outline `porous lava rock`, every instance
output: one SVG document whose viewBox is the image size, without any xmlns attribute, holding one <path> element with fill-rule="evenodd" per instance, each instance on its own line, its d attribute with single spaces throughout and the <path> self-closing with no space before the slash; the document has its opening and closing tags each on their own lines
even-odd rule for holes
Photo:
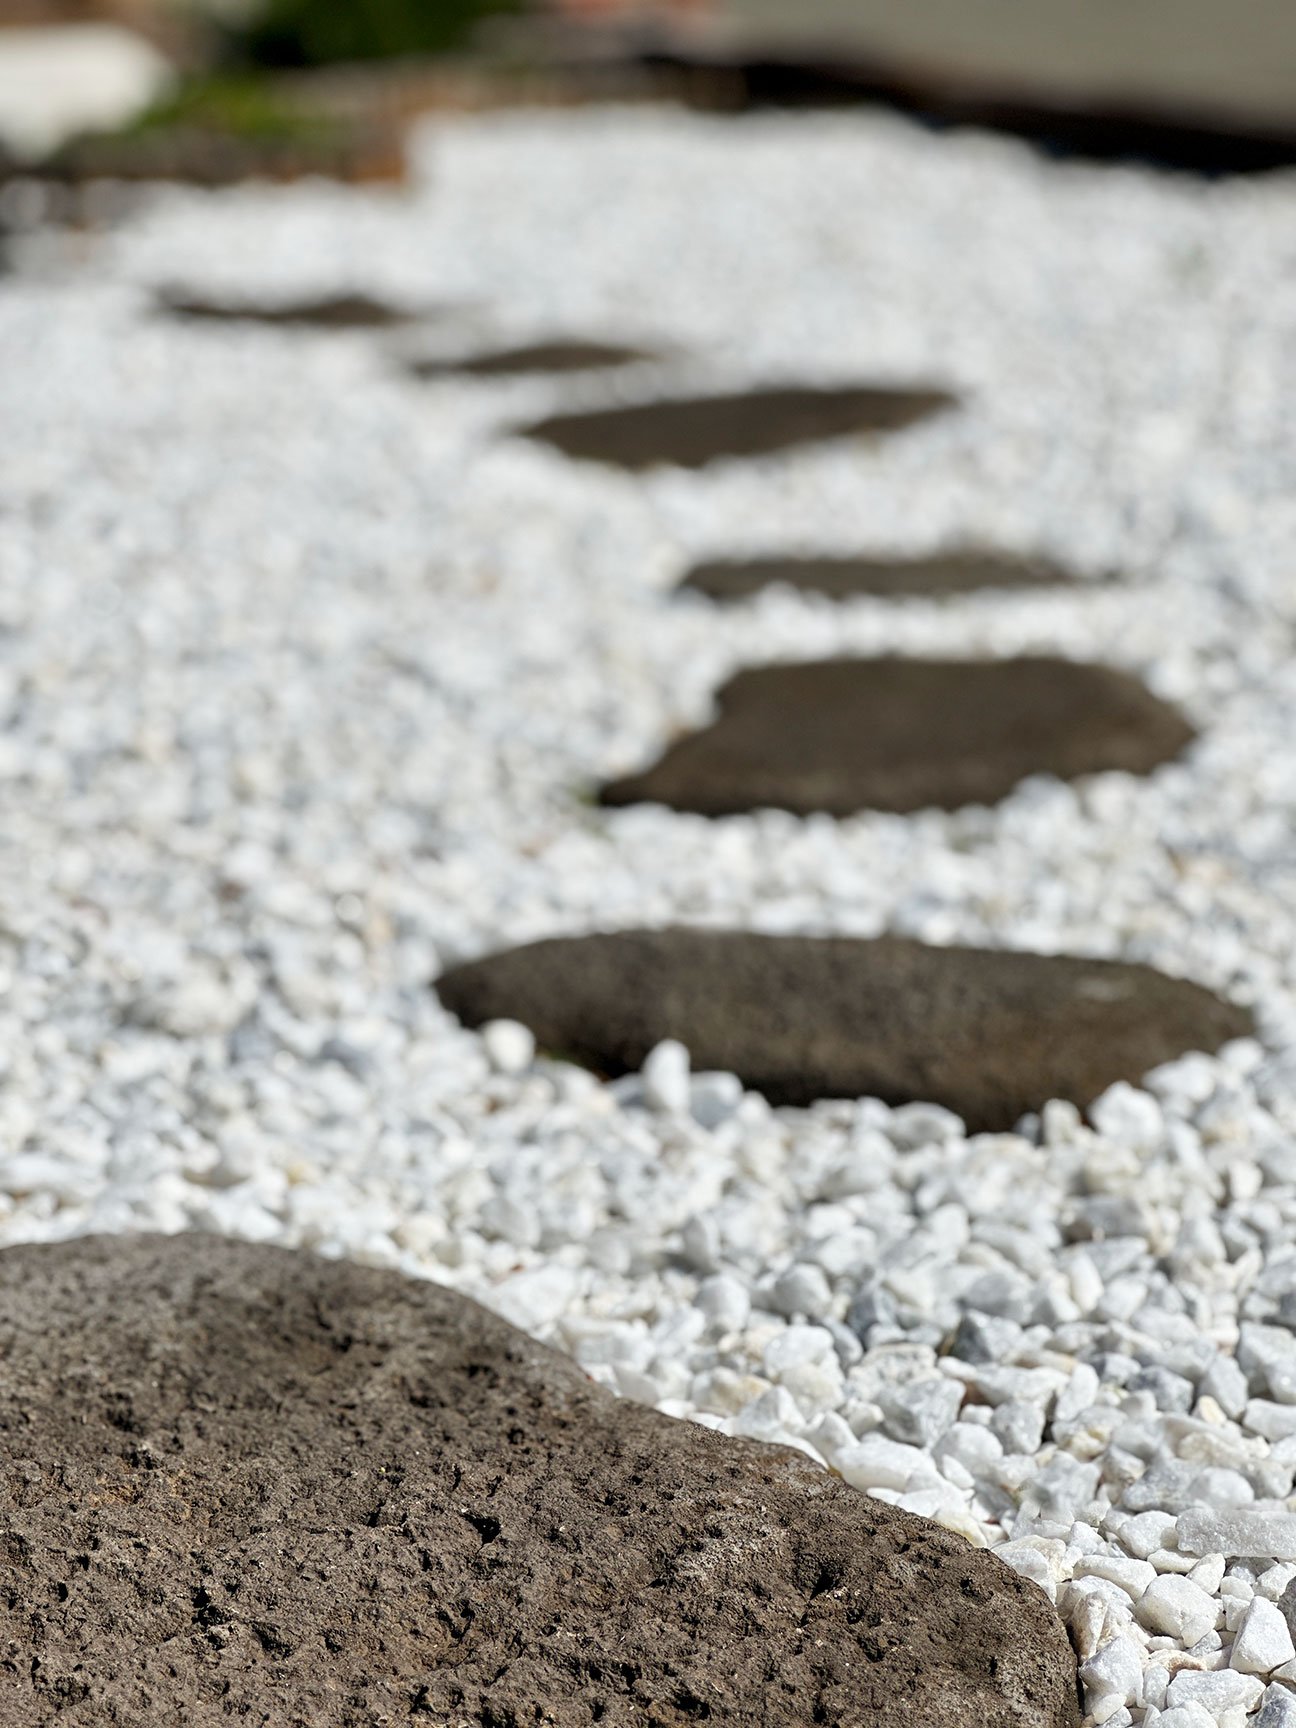
<svg viewBox="0 0 1296 1728">
<path fill-rule="evenodd" d="M 1195 984 L 1141 965 L 1003 950 L 937 946 L 897 937 L 870 939 L 774 935 L 679 926 L 543 940 L 469 962 L 444 973 L 436 985 L 442 1001 L 469 1027 L 508 1017 L 529 1026 L 541 1047 L 611 1075 L 637 1071 L 657 1042 L 670 1037 L 686 1044 L 696 1068 L 731 1071 L 776 1104 L 807 1105 L 820 1098 L 876 1096 L 888 1102 L 935 1101 L 957 1112 L 971 1130 L 1005 1130 L 1055 1097 L 1084 1107 L 1116 1080 L 1137 1081 L 1153 1067 L 1193 1050 L 1210 1051 L 1253 1030 L 1249 1012 Z"/>
<path fill-rule="evenodd" d="M 546 442 L 570 456 L 635 470 L 665 464 L 697 468 L 721 457 L 752 457 L 820 440 L 897 431 L 955 404 L 953 396 L 940 389 L 902 389 L 877 386 L 821 387 L 789 385 L 728 394 L 669 399 L 583 411 L 558 413 L 518 429 L 522 435 Z"/>
<path fill-rule="evenodd" d="M 565 1360 L 457 1294 L 398 1274 L 215 1237 L 86 1238 L 0 1252 L 0 1691 L 6 1728 L 210 1728 L 239 1721 L 285 1728 L 371 1728 L 380 1723 L 611 1725 L 890 1728 L 1066 1728 L 1077 1722 L 1075 1664 L 1063 1627 L 1039 1588 L 940 1527 L 858 1494 L 796 1453 L 720 1436 L 613 1398 Z"/>
<path fill-rule="evenodd" d="M 845 816 L 867 809 L 898 813 L 1000 801 L 1027 775 L 1048 773 L 1067 779 L 1110 769 L 1142 775 L 1177 755 L 1195 735 L 1185 718 L 1126 671 L 1041 655 L 996 661 L 950 661 L 904 658 L 777 664 L 740 672 L 717 693 L 717 719 L 671 745 L 655 765 L 602 787 L 600 801 L 613 806 L 649 801 L 708 816 L 738 814 L 765 807 Z"/>
<path fill-rule="evenodd" d="M 740 601 L 776 584 L 840 600 L 863 596 L 894 598 L 958 595 L 986 589 L 1023 589 L 1065 586 L 1076 581 L 1070 573 L 1048 560 L 979 549 L 959 549 L 918 556 L 770 556 L 747 559 L 711 560 L 695 567 L 681 580 L 681 589 L 699 592 L 716 601 Z"/>
<path fill-rule="evenodd" d="M 479 377 L 516 376 L 545 373 L 556 374 L 618 367 L 655 358 L 649 352 L 638 348 L 576 338 L 569 338 L 483 351 L 458 357 L 426 359 L 414 362 L 412 369 L 416 376 L 432 379 L 460 374 Z"/>
</svg>

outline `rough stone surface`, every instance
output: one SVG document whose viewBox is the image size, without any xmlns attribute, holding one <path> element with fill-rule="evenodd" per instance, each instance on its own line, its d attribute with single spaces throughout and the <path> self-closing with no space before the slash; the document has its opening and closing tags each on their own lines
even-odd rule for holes
<svg viewBox="0 0 1296 1728">
<path fill-rule="evenodd" d="M 279 326 L 305 326 L 336 329 L 356 329 L 377 328 L 407 322 L 411 316 L 408 312 L 364 294 L 350 293 L 277 303 L 230 300 L 215 300 L 180 294 L 165 294 L 161 300 L 162 309 L 172 315 L 188 319 L 221 322 L 255 322 Z"/>
<path fill-rule="evenodd" d="M 791 1452 L 718 1436 L 611 1397 L 567 1361 L 456 1294 L 399 1275 L 216 1238 L 144 1236 L 8 1249 L 0 1258 L 0 1494 L 0 1673 L 6 1728 L 253 1722 L 328 1728 L 410 1720 L 473 1724 L 854 1724 L 893 1728 L 1057 1728 L 1077 1722 L 1075 1665 L 1060 1621 L 1036 1586 L 929 1522 L 859 1495 Z"/>
<path fill-rule="evenodd" d="M 447 971 L 437 983 L 442 1001 L 471 1026 L 506 1016 L 528 1024 L 542 1047 L 570 1055 L 610 1075 L 637 1069 L 662 1038 L 680 1039 L 698 1068 L 733 1071 L 776 1103 L 807 1104 L 820 1097 L 876 1095 L 891 1103 L 932 1100 L 957 1112 L 972 1129 L 1006 1129 L 1053 1097 L 1085 1105 L 1118 1079 L 1132 1080 L 1189 1049 L 1211 1050 L 1251 1030 L 1248 1012 L 1193 984 L 1138 966 L 1106 961 L 938 946 L 895 938 L 871 940 L 768 935 L 681 927 L 539 941 Z"/>
<path fill-rule="evenodd" d="M 638 470 L 664 463 L 696 468 L 720 457 L 756 456 L 815 441 L 900 430 L 955 403 L 945 390 L 873 387 L 789 387 L 757 389 L 739 393 L 664 400 L 589 411 L 559 413 L 518 429 L 523 435 L 548 442 L 568 455 Z"/>
<path fill-rule="evenodd" d="M 962 594 L 983 589 L 1024 589 L 1065 585 L 1075 581 L 1069 572 L 1047 560 L 978 549 L 961 549 L 920 556 L 774 556 L 740 560 L 713 560 L 694 567 L 680 585 L 720 601 L 744 599 L 776 584 L 837 599 L 865 596 L 892 598 Z"/>
<path fill-rule="evenodd" d="M 999 661 L 962 662 L 918 659 L 836 660 L 761 667 L 741 672 L 718 691 L 716 721 L 674 743 L 650 769 L 610 782 L 599 794 L 607 806 L 651 802 L 714 817 L 769 807 L 844 816 L 867 808 L 904 814 L 931 806 L 949 808 L 998 802 L 1031 773 L 1052 773 L 1066 780 L 1107 769 L 1144 774 L 1179 753 L 1195 735 L 1183 716 L 1122 670 L 1046 657 L 1024 657 Z"/>
<path fill-rule="evenodd" d="M 432 378 L 462 374 L 483 377 L 572 372 L 621 366 L 654 358 L 647 350 L 589 340 L 568 339 L 535 343 L 480 352 L 459 357 L 426 359 L 414 363 L 412 369 L 418 377 Z"/>
</svg>

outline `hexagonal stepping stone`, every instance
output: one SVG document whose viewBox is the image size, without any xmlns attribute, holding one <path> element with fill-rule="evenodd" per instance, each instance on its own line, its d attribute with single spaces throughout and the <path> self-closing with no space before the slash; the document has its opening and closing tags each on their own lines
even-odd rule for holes
<svg viewBox="0 0 1296 1728">
<path fill-rule="evenodd" d="M 721 1722 L 740 1728 L 799 1728 L 812 1721 L 911 1728 L 1071 1728 L 1077 1722 L 1075 1661 L 1058 1617 L 1039 1588 L 942 1528 L 857 1493 L 794 1452 L 719 1436 L 612 1397 L 575 1366 L 454 1292 L 402 1276 L 269 1247 L 193 1237 L 93 1238 L 0 1252 L 0 1475 L 6 1513 L 0 1540 L 0 1652 L 6 1728 L 45 1728 L 53 1720 L 153 1725 L 234 1720 L 344 1728 L 380 1722 L 591 1724 Z"/>
<path fill-rule="evenodd" d="M 657 358 L 646 350 L 594 341 L 568 339 L 535 343 L 480 352 L 457 358 L 434 358 L 415 362 L 411 369 L 416 376 L 432 379 L 460 375 L 484 377 L 563 373 L 613 368 Z"/>
<path fill-rule="evenodd" d="M 162 294 L 158 299 L 162 310 L 171 315 L 191 320 L 218 322 L 253 322 L 278 326 L 297 326 L 327 329 L 363 329 L 393 326 L 410 321 L 413 314 L 364 294 L 352 293 L 277 302 L 210 298 L 177 294 Z"/>
<path fill-rule="evenodd" d="M 1250 1013 L 1196 985 L 1139 965 L 999 950 L 931 946 L 902 938 L 818 938 L 679 927 L 540 941 L 456 967 L 436 982 L 442 1002 L 469 1027 L 508 1017 L 530 1026 L 540 1046 L 610 1075 L 637 1071 L 652 1048 L 666 1037 L 684 1042 L 698 1069 L 732 1071 L 775 1104 L 807 1105 L 820 1098 L 874 1096 L 890 1103 L 937 1102 L 955 1111 L 973 1131 L 1007 1129 L 1054 1097 L 1085 1106 L 1116 1080 L 1138 1081 L 1149 1069 L 1192 1050 L 1210 1051 L 1253 1030 Z"/>
<path fill-rule="evenodd" d="M 953 396 L 939 389 L 902 389 L 879 387 L 785 387 L 728 394 L 662 400 L 590 411 L 559 413 L 518 429 L 522 435 L 547 442 L 568 455 L 637 470 L 660 464 L 699 467 L 719 457 L 756 456 L 803 444 L 848 436 L 897 431 L 955 404 Z"/>
<path fill-rule="evenodd" d="M 1072 574 L 1046 560 L 977 549 L 960 549 L 922 556 L 759 557 L 754 559 L 709 561 L 695 567 L 681 580 L 680 588 L 699 592 L 717 601 L 743 600 L 771 586 L 780 585 L 837 599 L 865 596 L 889 597 L 958 595 L 985 589 L 1026 589 L 1074 584 Z"/>
<path fill-rule="evenodd" d="M 654 766 L 604 786 L 600 801 L 613 806 L 649 801 L 712 817 L 768 807 L 845 816 L 866 809 L 901 813 L 998 801 L 1029 775 L 1047 772 L 1067 779 L 1108 769 L 1143 774 L 1176 756 L 1195 735 L 1185 718 L 1125 671 L 1047 657 L 1025 657 L 1000 661 L 948 661 L 894 658 L 771 665 L 739 673 L 717 693 L 718 717 L 711 725 L 672 744 Z"/>
</svg>

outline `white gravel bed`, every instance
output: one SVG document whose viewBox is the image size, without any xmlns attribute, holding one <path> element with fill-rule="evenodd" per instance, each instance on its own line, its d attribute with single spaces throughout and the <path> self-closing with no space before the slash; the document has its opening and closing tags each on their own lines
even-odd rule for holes
<svg viewBox="0 0 1296 1728">
<path fill-rule="evenodd" d="M 449 1281 L 567 1349 L 602 1383 L 728 1431 L 801 1445 L 859 1487 L 943 1520 L 1040 1581 L 1075 1631 L 1092 1724 L 1288 1728 L 1296 1721 L 1296 1653 L 1280 1598 L 1296 1576 L 1296 490 L 1296 179 L 1210 185 L 1045 163 L 1012 146 L 854 116 L 711 121 L 660 111 L 589 111 L 460 121 L 425 136 L 425 177 L 408 196 L 311 186 L 213 195 L 175 191 L 97 247 L 28 242 L 27 271 L 0 284 L 0 1241 L 194 1226 L 349 1255 Z M 1254 1003 L 1261 1037 L 1111 1089 L 1085 1124 L 1060 1102 L 1012 1135 L 967 1137 L 947 1111 L 864 1101 L 774 1112 L 727 1076 L 693 1076 L 677 1047 L 615 1086 L 537 1058 L 520 1027 L 462 1032 L 428 987 L 441 964 L 536 935 L 673 920 L 1024 945 L 1148 960 Z M 1150 780 L 1030 781 L 995 811 L 803 821 L 771 813 L 719 821 L 592 807 L 590 788 L 649 759 L 737 664 L 852 650 L 1004 654 L 1042 649 L 1129 666 L 1191 714 L 1201 743 Z M 847 443 L 698 472 L 619 476 L 498 435 L 539 411 L 684 387 L 859 375 L 953 383 L 968 406 L 871 450 Z M 733 609 L 669 593 L 693 560 L 744 551 L 922 549 L 968 537 L 1126 579 L 1074 591 L 843 606 L 779 592 Z M 351 287 L 472 309 L 401 339 L 188 326 L 147 316 L 153 285 L 282 293 Z M 671 359 L 609 379 L 415 383 L 400 356 L 557 332 L 673 345 Z"/>
</svg>

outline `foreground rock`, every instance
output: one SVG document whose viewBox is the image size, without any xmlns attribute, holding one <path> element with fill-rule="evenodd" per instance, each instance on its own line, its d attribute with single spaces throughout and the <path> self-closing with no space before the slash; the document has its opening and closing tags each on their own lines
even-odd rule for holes
<svg viewBox="0 0 1296 1728">
<path fill-rule="evenodd" d="M 415 362 L 411 369 L 416 376 L 432 379 L 463 374 L 482 377 L 574 372 L 617 367 L 656 358 L 645 350 L 593 341 L 571 339 L 564 341 L 552 341 L 486 351 L 456 358 L 437 358 Z"/>
<path fill-rule="evenodd" d="M 1047 561 L 981 550 L 965 549 L 923 556 L 779 557 L 711 561 L 693 568 L 679 585 L 722 602 L 746 598 L 770 586 L 780 585 L 837 599 L 865 596 L 892 598 L 962 594 L 983 589 L 1051 587 L 1075 582 L 1070 573 Z"/>
<path fill-rule="evenodd" d="M 405 1720 L 483 1724 L 716 1723 L 795 1728 L 812 1721 L 872 1728 L 1057 1728 L 1077 1722 L 1074 1657 L 1042 1591 L 935 1525 L 862 1497 L 792 1453 L 719 1436 L 612 1398 L 569 1363 L 458 1295 L 393 1274 L 210 1237 L 141 1237 L 14 1248 L 0 1254 L 0 1491 L 0 1653 L 6 1728 L 253 1721 L 344 1728 Z"/>
<path fill-rule="evenodd" d="M 216 300 L 180 294 L 167 294 L 161 297 L 161 308 L 171 315 L 187 319 L 220 322 L 254 322 L 278 326 L 299 326 L 329 329 L 364 329 L 385 327 L 409 322 L 412 314 L 363 294 L 356 293 L 271 303 Z"/>
<path fill-rule="evenodd" d="M 782 387 L 759 389 L 736 394 L 665 400 L 600 410 L 557 414 L 519 429 L 523 435 L 547 442 L 569 455 L 634 470 L 665 463 L 697 468 L 719 457 L 755 456 L 814 441 L 854 435 L 897 431 L 955 403 L 947 392 L 931 389 Z"/>
<path fill-rule="evenodd" d="M 958 1113 L 972 1130 L 1005 1130 L 1054 1097 L 1085 1106 L 1116 1080 L 1136 1081 L 1153 1067 L 1193 1049 L 1210 1052 L 1253 1029 L 1249 1013 L 1198 986 L 1135 964 L 928 945 L 895 937 L 872 940 L 765 935 L 682 927 L 541 941 L 455 968 L 437 982 L 442 1001 L 469 1026 L 510 1017 L 530 1027 L 542 1048 L 572 1057 L 608 1075 L 637 1071 L 656 1044 L 669 1037 L 687 1045 L 696 1068 L 731 1071 L 777 1104 L 805 1105 L 824 1097 L 876 1096 L 894 1104 L 918 1100 L 939 1102 Z"/>
<path fill-rule="evenodd" d="M 997 661 L 951 662 L 914 659 L 843 660 L 769 666 L 741 672 L 718 692 L 719 717 L 712 725 L 677 742 L 649 770 L 611 782 L 599 794 L 606 805 L 654 802 L 712 817 L 766 807 L 845 816 L 867 808 L 900 813 L 999 801 L 1029 774 L 1050 773 L 1066 779 L 1109 769 L 1143 774 L 1174 757 L 1195 735 L 1185 719 L 1125 671 L 1046 657 Z"/>
</svg>

